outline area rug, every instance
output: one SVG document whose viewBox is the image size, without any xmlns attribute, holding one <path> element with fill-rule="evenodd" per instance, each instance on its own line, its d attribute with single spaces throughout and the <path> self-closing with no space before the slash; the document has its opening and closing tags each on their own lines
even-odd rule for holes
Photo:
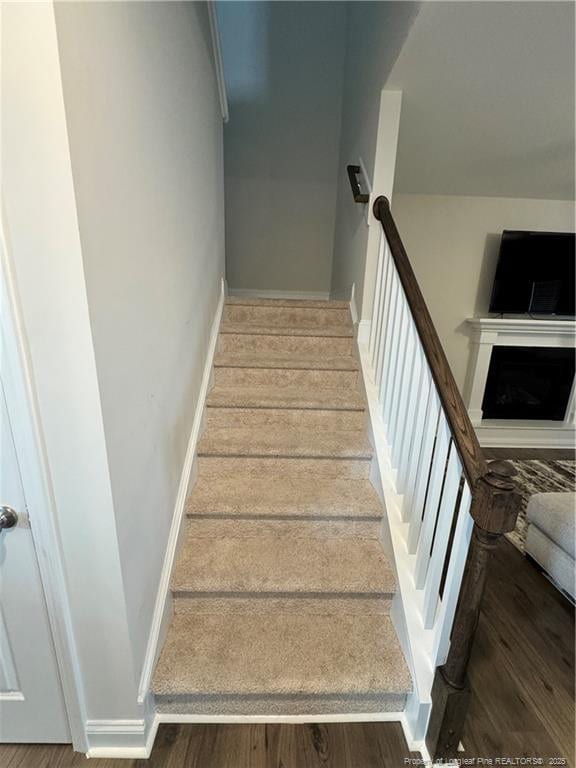
<svg viewBox="0 0 576 768">
<path fill-rule="evenodd" d="M 526 517 L 526 510 L 529 499 L 533 494 L 547 492 L 559 492 L 563 491 L 574 492 L 576 488 L 576 462 L 572 460 L 510 460 L 518 472 L 515 480 L 522 497 L 522 503 L 515 530 L 507 534 L 508 538 L 520 552 L 524 552 L 528 524 Z"/>
</svg>

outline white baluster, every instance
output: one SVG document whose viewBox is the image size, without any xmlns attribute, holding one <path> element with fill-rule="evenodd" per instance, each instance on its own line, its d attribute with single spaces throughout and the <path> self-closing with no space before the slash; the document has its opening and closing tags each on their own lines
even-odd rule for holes
<svg viewBox="0 0 576 768">
<path fill-rule="evenodd" d="M 405 348 L 401 378 L 393 409 L 391 421 L 391 438 L 392 466 L 397 467 L 402 436 L 407 429 L 406 416 L 408 394 L 411 389 L 412 380 L 415 375 L 415 359 L 417 355 L 416 341 L 417 331 L 409 314 L 406 322 L 408 326 L 405 343 Z"/>
<path fill-rule="evenodd" d="M 394 384 L 390 400 L 388 422 L 389 444 L 392 449 L 395 441 L 395 426 L 396 418 L 402 391 L 406 383 L 406 357 L 408 350 L 408 343 L 411 319 L 408 303 L 406 301 L 401 321 L 398 344 L 398 351 L 396 363 L 396 374 L 394 378 Z"/>
<path fill-rule="evenodd" d="M 407 390 L 406 409 L 399 417 L 400 433 L 393 449 L 393 462 L 398 469 L 397 478 L 397 492 L 403 493 L 406 474 L 406 463 L 411 443 L 414 436 L 417 409 L 422 393 L 422 386 L 425 381 L 423 373 L 423 353 L 416 333 L 415 340 L 414 360 L 411 373 L 410 384 Z"/>
<path fill-rule="evenodd" d="M 420 534 L 424 504 L 430 476 L 434 445 L 438 423 L 440 408 L 440 403 L 435 388 L 431 387 L 427 410 L 422 443 L 418 464 L 415 489 L 407 515 L 410 522 L 408 537 L 408 550 L 411 554 L 415 552 Z"/>
<path fill-rule="evenodd" d="M 446 466 L 450 441 L 450 431 L 443 411 L 441 410 L 428 488 L 426 496 L 424 513 L 417 551 L 417 556 L 415 574 L 415 584 L 417 589 L 423 588 L 425 581 L 429 563 L 434 532 L 436 526 L 442 489 L 446 472 Z"/>
<path fill-rule="evenodd" d="M 389 299 L 388 299 L 390 284 L 392 277 L 391 273 L 393 268 L 392 260 L 387 241 L 385 241 L 384 246 L 383 258 L 384 264 L 384 276 L 382 288 L 382 295 L 383 297 L 380 309 L 381 313 L 381 327 L 377 346 L 375 352 L 375 361 L 373 369 L 376 371 L 375 379 L 377 386 L 382 376 L 382 371 L 383 353 L 386 336 L 388 317 L 387 311 Z"/>
<path fill-rule="evenodd" d="M 422 362 L 421 386 L 415 406 L 416 410 L 413 430 L 405 449 L 405 459 L 401 460 L 399 468 L 397 484 L 398 488 L 404 495 L 404 502 L 403 507 L 410 507 L 416 483 L 419 459 L 422 446 L 426 415 L 432 386 L 432 380 L 423 351 L 421 356 Z"/>
<path fill-rule="evenodd" d="M 383 400 L 383 393 L 385 389 L 389 384 L 391 379 L 391 374 L 390 365 L 396 320 L 399 290 L 399 279 L 395 266 L 391 265 L 390 272 L 390 293 L 386 309 L 386 332 L 383 349 L 383 362 L 378 372 L 380 376 L 376 378 L 376 382 L 379 392 L 379 403 L 382 404 Z"/>
<path fill-rule="evenodd" d="M 433 547 L 425 582 L 424 604 L 423 619 L 425 628 L 430 629 L 433 625 L 439 601 L 439 591 L 447 548 L 453 521 L 458 511 L 456 505 L 462 472 L 462 466 L 459 460 L 455 446 L 451 443 L 450 451 L 444 484 L 432 547 Z"/>
<path fill-rule="evenodd" d="M 396 317 L 389 369 L 389 373 L 390 379 L 387 383 L 385 394 L 381 399 L 382 405 L 382 414 L 387 433 L 389 445 L 390 420 L 394 395 L 397 389 L 399 379 L 401 375 L 401 367 L 400 363 L 402 351 L 402 343 L 405 333 L 407 319 L 408 307 L 401 285 L 398 291 L 399 300 L 397 304 Z"/>
<path fill-rule="evenodd" d="M 373 299 L 372 315 L 369 340 L 369 349 L 372 366 L 374 363 L 374 351 L 376 343 L 376 331 L 378 322 L 381 312 L 381 285 L 383 250 L 385 239 L 384 234 L 381 234 L 379 248 L 378 261 L 376 275 L 376 281 Z"/>
<path fill-rule="evenodd" d="M 436 621 L 436 628 L 431 656 L 433 666 L 444 664 L 448 653 L 450 637 L 470 542 L 473 526 L 473 520 L 469 513 L 471 502 L 471 492 L 468 484 L 465 480 L 458 512 L 458 516 L 443 593 Z"/>
</svg>

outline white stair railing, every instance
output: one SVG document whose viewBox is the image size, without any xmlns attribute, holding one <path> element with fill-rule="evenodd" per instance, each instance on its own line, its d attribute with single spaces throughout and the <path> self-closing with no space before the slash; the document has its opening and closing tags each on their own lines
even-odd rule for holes
<svg viewBox="0 0 576 768">
<path fill-rule="evenodd" d="M 466 671 L 475 630 L 486 569 L 486 554 L 502 533 L 513 528 L 519 503 L 511 480 L 514 470 L 504 462 L 486 463 L 419 288 L 385 198 L 377 198 L 373 210 L 382 227 L 368 344 L 359 346 L 398 575 L 408 644 L 416 683 L 412 725 L 415 738 L 426 738 L 433 756 L 453 756 L 462 727 L 445 701 L 465 689 Z"/>
</svg>

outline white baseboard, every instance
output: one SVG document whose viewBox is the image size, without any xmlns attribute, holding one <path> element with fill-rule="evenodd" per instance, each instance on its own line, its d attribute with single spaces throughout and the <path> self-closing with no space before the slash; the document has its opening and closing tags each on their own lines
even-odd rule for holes
<svg viewBox="0 0 576 768">
<path fill-rule="evenodd" d="M 201 431 L 205 401 L 210 383 L 213 360 L 216 347 L 226 291 L 225 282 L 222 278 L 220 296 L 212 324 L 201 385 L 184 462 L 159 584 L 145 658 L 139 685 L 138 700 L 139 705 L 146 705 L 153 672 L 157 658 L 171 614 L 171 604 L 169 586 L 174 560 L 178 547 L 185 504 L 192 475 L 197 444 Z"/>
<path fill-rule="evenodd" d="M 282 299 L 313 300 L 329 300 L 331 297 L 329 291 L 323 292 L 291 291 L 257 289 L 239 289 L 229 288 L 228 292 L 230 296 L 241 298 L 259 298 Z"/>
<path fill-rule="evenodd" d="M 164 723 L 197 725 L 201 724 L 224 725 L 331 723 L 344 722 L 356 723 L 379 722 L 400 722 L 409 750 L 421 752 L 424 759 L 429 757 L 424 743 L 413 738 L 409 724 L 403 712 L 385 712 L 379 713 L 324 714 L 296 715 L 204 715 L 155 713 L 148 722 L 144 720 L 89 721 L 89 747 L 87 758 L 109 758 L 146 759 L 150 757 L 159 725 Z"/>
</svg>

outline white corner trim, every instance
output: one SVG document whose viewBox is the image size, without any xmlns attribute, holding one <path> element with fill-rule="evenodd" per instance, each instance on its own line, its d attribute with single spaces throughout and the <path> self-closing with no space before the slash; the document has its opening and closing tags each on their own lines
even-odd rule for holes
<svg viewBox="0 0 576 768">
<path fill-rule="evenodd" d="M 233 297 L 244 298 L 258 298 L 281 299 L 314 300 L 329 300 L 331 297 L 329 292 L 286 291 L 278 290 L 256 289 L 239 289 L 229 288 L 229 295 Z"/>
<path fill-rule="evenodd" d="M 357 336 L 357 340 L 358 344 L 367 345 L 369 344 L 370 328 L 371 324 L 369 320 L 365 319 L 358 322 Z"/>
<path fill-rule="evenodd" d="M 110 758 L 147 759 L 151 753 L 158 725 L 154 716 L 148 723 L 145 719 L 125 720 L 87 720 L 86 725 L 86 732 L 88 740 L 88 749 L 86 753 L 87 758 Z"/>
<path fill-rule="evenodd" d="M 229 113 L 223 61 L 218 24 L 215 0 L 207 0 L 208 13 L 211 33 L 213 50 L 215 71 L 217 82 L 222 118 L 225 123 L 229 121 Z"/>
<path fill-rule="evenodd" d="M 162 630 L 170 615 L 169 584 L 178 543 L 183 514 L 198 441 L 200 434 L 205 402 L 210 382 L 213 361 L 224 304 L 226 285 L 222 277 L 219 300 L 212 324 L 201 385 L 179 485 L 156 599 L 154 611 L 138 692 L 138 704 L 145 705 L 150 687 L 153 671 L 157 656 L 159 642 L 162 635 Z"/>
</svg>

